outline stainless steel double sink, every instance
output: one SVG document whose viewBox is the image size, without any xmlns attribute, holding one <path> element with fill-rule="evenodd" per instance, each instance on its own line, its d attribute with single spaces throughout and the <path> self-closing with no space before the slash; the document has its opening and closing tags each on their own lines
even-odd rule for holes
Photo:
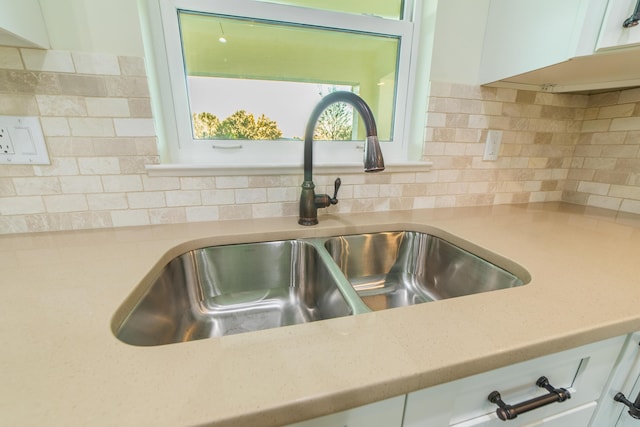
<svg viewBox="0 0 640 427">
<path fill-rule="evenodd" d="M 499 256 L 483 250 L 485 256 L 489 254 L 492 262 L 435 235 L 413 231 L 390 231 L 322 238 L 288 240 L 214 246 L 192 250 L 171 260 L 156 277 L 147 277 L 117 311 L 112 323 L 113 333 L 122 341 L 132 345 L 149 346 L 168 344 L 297 324 L 440 300 L 523 285 L 529 280 L 526 270 Z M 506 270 L 507 265 L 518 271 L 518 275 Z M 467 242 L 472 251 L 480 249 Z"/>
</svg>

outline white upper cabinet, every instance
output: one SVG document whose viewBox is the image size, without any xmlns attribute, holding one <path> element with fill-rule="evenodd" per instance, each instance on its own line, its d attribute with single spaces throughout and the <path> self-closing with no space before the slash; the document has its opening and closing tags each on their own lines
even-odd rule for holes
<svg viewBox="0 0 640 427">
<path fill-rule="evenodd" d="M 564 92 L 623 88 L 640 85 L 640 26 L 625 29 L 622 24 L 634 13 L 638 0 L 491 0 L 488 12 L 482 53 L 479 70 L 479 83 L 555 92 Z"/>
<path fill-rule="evenodd" d="M 48 49 L 50 46 L 48 34 L 38 0 L 0 0 L 0 36 L 0 46 L 30 47 Z"/>
<path fill-rule="evenodd" d="M 487 20 L 480 72 L 480 83 L 489 83 L 568 60 L 573 57 L 592 53 L 598 35 L 607 0 L 491 0 Z"/>
<path fill-rule="evenodd" d="M 636 0 L 610 0 L 608 4 L 601 31 L 600 36 L 597 43 L 596 50 L 601 51 L 606 49 L 630 47 L 640 45 L 640 25 L 625 27 L 622 25 L 636 14 L 636 9 L 640 3 Z"/>
</svg>

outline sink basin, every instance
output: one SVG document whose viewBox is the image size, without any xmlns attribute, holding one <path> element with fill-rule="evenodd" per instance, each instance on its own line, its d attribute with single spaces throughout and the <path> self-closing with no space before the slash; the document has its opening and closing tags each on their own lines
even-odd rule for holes
<svg viewBox="0 0 640 427">
<path fill-rule="evenodd" d="M 142 283 L 148 287 L 141 297 L 132 297 L 122 305 L 132 307 L 121 320 L 114 320 L 113 329 L 119 339 L 129 344 L 145 346 L 166 344 L 253 331 L 350 315 L 354 311 L 343 296 L 327 263 L 322 260 L 317 248 L 308 242 L 296 240 L 208 247 L 190 251 L 171 260 L 156 277 Z"/>
<path fill-rule="evenodd" d="M 342 236 L 329 239 L 325 242 L 325 247 L 365 304 L 373 311 L 422 303 L 518 286 L 524 283 L 521 279 L 507 271 L 475 255 L 436 236 L 417 232 L 400 231 Z"/>
<path fill-rule="evenodd" d="M 159 273 L 150 273 L 118 309 L 112 321 L 112 331 L 122 341 L 132 345 L 153 346 L 235 334 L 315 321 L 422 303 L 518 286 L 528 279 L 528 274 L 521 266 L 461 240 L 467 250 L 434 235 L 411 231 L 394 231 L 321 238 L 289 240 L 205 247 L 192 250 L 169 260 Z M 496 264 L 504 265 L 518 272 L 518 277 Z M 474 254 L 480 254 L 495 262 L 490 262 Z"/>
</svg>

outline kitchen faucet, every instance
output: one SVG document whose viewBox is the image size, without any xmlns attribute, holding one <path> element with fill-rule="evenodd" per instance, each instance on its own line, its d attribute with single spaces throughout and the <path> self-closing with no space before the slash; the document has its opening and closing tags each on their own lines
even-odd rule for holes
<svg viewBox="0 0 640 427">
<path fill-rule="evenodd" d="M 364 100 L 354 93 L 343 91 L 338 91 L 330 94 L 321 99 L 312 112 L 305 131 L 304 150 L 304 178 L 300 201 L 299 219 L 298 223 L 305 226 L 318 224 L 317 209 L 337 204 L 337 193 L 341 183 L 340 178 L 336 178 L 333 198 L 326 194 L 316 195 L 314 190 L 315 186 L 312 180 L 312 159 L 313 137 L 316 124 L 323 111 L 333 103 L 344 102 L 353 106 L 363 118 L 366 130 L 366 140 L 364 148 L 364 172 L 378 172 L 384 170 L 384 162 L 377 134 L 377 127 L 371 110 Z"/>
</svg>

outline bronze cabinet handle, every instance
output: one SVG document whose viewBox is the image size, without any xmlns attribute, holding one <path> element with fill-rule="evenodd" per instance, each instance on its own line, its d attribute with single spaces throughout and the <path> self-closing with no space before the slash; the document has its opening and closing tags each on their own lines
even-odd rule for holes
<svg viewBox="0 0 640 427">
<path fill-rule="evenodd" d="M 623 26 L 625 28 L 630 28 L 638 25 L 640 21 L 640 0 L 638 0 L 638 3 L 637 3 L 633 13 L 628 19 L 624 21 Z"/>
<path fill-rule="evenodd" d="M 491 402 L 499 406 L 496 410 L 497 417 L 504 421 L 515 419 L 518 415 L 547 405 L 556 402 L 563 402 L 571 397 L 570 392 L 563 388 L 555 388 L 551 385 L 546 377 L 542 376 L 536 382 L 537 386 L 546 389 L 550 393 L 513 405 L 509 405 L 502 401 L 499 391 L 494 391 L 489 394 L 488 399 Z"/>
</svg>

